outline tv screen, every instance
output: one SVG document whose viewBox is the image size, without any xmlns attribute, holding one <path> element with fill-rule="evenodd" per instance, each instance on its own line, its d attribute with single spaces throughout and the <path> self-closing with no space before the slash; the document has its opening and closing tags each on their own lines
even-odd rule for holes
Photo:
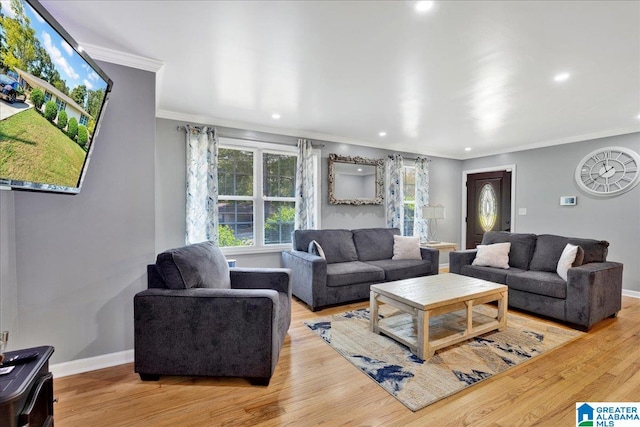
<svg viewBox="0 0 640 427">
<path fill-rule="evenodd" d="M 47 11 L 35 0 L 0 1 L 0 188 L 76 194 L 80 191 L 113 82 Z"/>
</svg>

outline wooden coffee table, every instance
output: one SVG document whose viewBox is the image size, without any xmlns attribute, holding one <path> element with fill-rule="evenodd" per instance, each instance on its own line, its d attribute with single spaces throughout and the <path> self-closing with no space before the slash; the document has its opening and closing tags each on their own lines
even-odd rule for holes
<svg viewBox="0 0 640 427">
<path fill-rule="evenodd" d="M 496 329 L 502 331 L 506 328 L 507 316 L 508 287 L 479 279 L 450 273 L 441 274 L 372 285 L 370 295 L 371 330 L 375 333 L 382 333 L 408 346 L 412 352 L 422 359 L 427 359 L 433 356 L 436 350 L 440 349 Z M 449 335 L 432 340 L 429 339 L 429 320 L 433 317 L 460 310 L 466 310 L 466 328 L 462 332 L 456 331 Z M 388 304 L 414 317 L 413 325 L 417 326 L 414 338 L 402 328 L 394 328 L 389 321 L 384 325 L 380 324 L 378 313 L 380 303 Z M 492 301 L 498 301 L 498 312 L 497 317 L 475 325 L 473 307 Z"/>
</svg>

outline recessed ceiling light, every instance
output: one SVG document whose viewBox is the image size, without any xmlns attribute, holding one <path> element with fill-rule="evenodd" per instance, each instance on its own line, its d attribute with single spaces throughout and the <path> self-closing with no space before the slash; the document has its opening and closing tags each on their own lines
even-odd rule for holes
<svg viewBox="0 0 640 427">
<path fill-rule="evenodd" d="M 571 75 L 567 72 L 562 72 L 564 73 L 560 73 L 554 76 L 554 81 L 558 82 L 562 82 L 567 80 L 569 79 Z"/>
<path fill-rule="evenodd" d="M 418 1 L 415 6 L 415 10 L 420 13 L 424 13 L 427 12 L 432 9 L 434 5 L 434 1 Z"/>
<path fill-rule="evenodd" d="M 467 151 L 467 152 L 472 150 L 471 147 L 467 147 L 463 150 Z"/>
<path fill-rule="evenodd" d="M 387 135 L 388 134 L 384 131 L 380 131 L 382 132 L 379 132 L 379 136 L 383 137 Z"/>
<path fill-rule="evenodd" d="M 273 113 L 275 114 L 272 114 L 272 118 L 277 120 L 278 119 L 282 118 L 281 117 L 281 115 L 277 113 Z"/>
</svg>

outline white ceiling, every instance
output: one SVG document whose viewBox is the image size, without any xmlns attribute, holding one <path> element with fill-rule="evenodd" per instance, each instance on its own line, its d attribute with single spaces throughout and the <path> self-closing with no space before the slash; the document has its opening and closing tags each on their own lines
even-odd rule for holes
<svg viewBox="0 0 640 427">
<path fill-rule="evenodd" d="M 438 1 L 429 13 L 418 14 L 412 1 L 268 1 L 258 2 L 206 1 L 40 1 L 44 6 L 95 58 L 157 71 L 157 117 L 280 133 L 460 159 L 640 131 L 640 1 Z M 554 75 L 566 71 L 572 76 L 563 83 L 554 82 Z M 272 113 L 280 113 L 281 119 L 273 120 Z"/>
</svg>

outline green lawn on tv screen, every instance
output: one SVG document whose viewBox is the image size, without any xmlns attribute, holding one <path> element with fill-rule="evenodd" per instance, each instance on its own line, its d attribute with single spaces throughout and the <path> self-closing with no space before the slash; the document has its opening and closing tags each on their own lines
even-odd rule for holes
<svg viewBox="0 0 640 427">
<path fill-rule="evenodd" d="M 75 188 L 87 153 L 59 129 L 31 108 L 0 121 L 0 178 L 51 184 Z"/>
</svg>

